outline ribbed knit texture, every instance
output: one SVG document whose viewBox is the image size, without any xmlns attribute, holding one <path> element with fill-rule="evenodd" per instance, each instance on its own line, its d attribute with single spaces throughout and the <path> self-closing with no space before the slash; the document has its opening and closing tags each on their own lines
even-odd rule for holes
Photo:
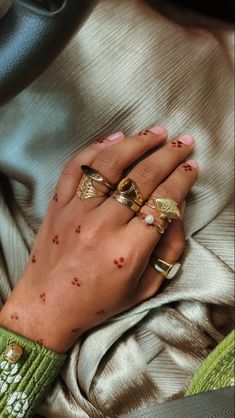
<svg viewBox="0 0 235 418">
<path fill-rule="evenodd" d="M 186 395 L 193 395 L 197 393 L 209 391 L 210 390 L 222 388 L 234 385 L 234 376 L 235 356 L 234 358 L 235 333 L 233 330 L 212 352 L 204 361 L 200 367 L 195 374 L 193 378 L 192 382 L 187 391 Z"/>
<path fill-rule="evenodd" d="M 0 327 L 0 418 L 12 418 L 10 417 L 23 418 L 30 417 L 34 411 L 37 405 L 41 402 L 43 397 L 61 370 L 65 360 L 66 355 L 55 352 L 46 348 L 15 333 Z M 23 349 L 23 354 L 16 363 L 12 364 L 5 359 L 4 354 L 5 347 L 11 343 L 15 343 L 20 344 Z"/>
</svg>

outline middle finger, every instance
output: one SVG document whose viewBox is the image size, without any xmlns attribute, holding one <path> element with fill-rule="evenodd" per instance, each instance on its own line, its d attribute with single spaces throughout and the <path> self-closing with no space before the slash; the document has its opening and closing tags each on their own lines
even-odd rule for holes
<svg viewBox="0 0 235 418">
<path fill-rule="evenodd" d="M 136 166 L 128 175 L 128 177 L 135 181 L 142 195 L 144 200 L 147 200 L 148 198 L 159 184 L 170 175 L 173 170 L 190 155 L 195 146 L 195 141 L 191 135 L 184 135 L 173 140 L 162 148 L 140 162 Z M 122 225 L 130 220 L 135 214 L 131 209 L 120 203 L 111 197 L 105 201 L 103 205 L 101 205 L 102 212 L 108 214 L 112 220 L 117 219 L 117 223 Z"/>
</svg>

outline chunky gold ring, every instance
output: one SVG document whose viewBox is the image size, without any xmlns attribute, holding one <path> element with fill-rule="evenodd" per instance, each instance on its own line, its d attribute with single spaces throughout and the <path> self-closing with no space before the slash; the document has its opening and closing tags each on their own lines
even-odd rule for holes
<svg viewBox="0 0 235 418">
<path fill-rule="evenodd" d="M 161 219 L 167 219 L 169 223 L 170 222 L 174 219 L 180 218 L 180 212 L 177 206 L 176 202 L 169 198 L 159 198 L 152 196 L 146 203 L 147 206 L 156 210 L 157 210 L 158 214 Z"/>
<path fill-rule="evenodd" d="M 130 208 L 135 212 L 138 212 L 143 204 L 144 204 L 144 200 L 140 191 L 136 183 L 130 178 L 123 178 L 119 183 L 115 191 L 112 195 L 113 198 L 122 204 Z"/>
<path fill-rule="evenodd" d="M 160 234 L 164 234 L 165 230 L 164 229 L 160 224 L 156 222 L 156 220 L 153 215 L 144 213 L 143 212 L 139 212 L 135 215 L 141 219 L 143 219 L 147 225 L 152 226 L 156 229 L 156 231 L 160 233 Z"/>
<path fill-rule="evenodd" d="M 153 268 L 158 272 L 160 272 L 163 276 L 165 278 L 169 280 L 173 279 L 179 271 L 181 268 L 181 264 L 177 262 L 175 263 L 171 263 L 171 264 L 161 259 L 156 258 L 152 257 L 150 260 L 150 263 Z"/>
<path fill-rule="evenodd" d="M 96 170 L 86 165 L 82 165 L 81 168 L 83 172 L 83 175 L 78 187 L 76 194 L 79 199 L 83 201 L 90 198 L 97 197 L 106 197 L 109 195 L 110 191 L 114 190 L 114 186 L 109 183 L 107 179 L 103 176 Z M 103 184 L 109 190 L 105 191 L 102 191 L 97 189 L 95 183 L 99 183 Z"/>
</svg>

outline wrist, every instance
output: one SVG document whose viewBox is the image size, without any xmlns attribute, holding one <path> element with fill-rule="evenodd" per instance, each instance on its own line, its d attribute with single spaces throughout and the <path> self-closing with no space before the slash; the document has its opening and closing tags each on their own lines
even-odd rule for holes
<svg viewBox="0 0 235 418">
<path fill-rule="evenodd" d="M 64 353 L 70 349 L 80 334 L 79 332 L 74 333 L 69 323 L 69 318 L 63 317 L 58 309 L 58 303 L 54 302 L 47 306 L 42 305 L 32 302 L 36 299 L 33 292 L 21 285 L 16 287 L 0 312 L 0 327 L 8 329 L 28 339 L 57 352 Z"/>
<path fill-rule="evenodd" d="M 49 388 L 54 381 L 63 366 L 66 356 L 55 352 L 32 342 L 18 334 L 1 327 L 0 328 L 0 379 L 1 383 L 0 412 L 0 417 L 18 416 L 31 417 L 34 410 L 48 391 Z M 18 415 L 19 409 L 21 413 Z"/>
<path fill-rule="evenodd" d="M 61 326 L 60 322 L 52 320 L 49 314 L 47 315 L 46 320 L 42 318 L 37 310 L 32 311 L 31 307 L 24 306 L 23 308 L 13 303 L 5 304 L 0 314 L 0 326 L 16 333 L 30 340 L 46 347 L 47 348 L 60 353 L 66 353 L 75 341 L 78 335 L 70 334 L 65 327 Z"/>
</svg>

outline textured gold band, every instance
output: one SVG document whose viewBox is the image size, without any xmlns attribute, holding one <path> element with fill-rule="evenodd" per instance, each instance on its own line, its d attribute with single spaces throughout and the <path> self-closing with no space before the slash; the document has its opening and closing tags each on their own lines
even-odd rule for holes
<svg viewBox="0 0 235 418">
<path fill-rule="evenodd" d="M 131 209 L 135 212 L 137 212 L 139 211 L 141 207 L 133 201 L 128 199 L 121 195 L 115 192 L 112 196 L 115 200 L 127 207 Z"/>
<path fill-rule="evenodd" d="M 83 172 L 83 175 L 78 187 L 76 194 L 76 195 L 79 199 L 83 201 L 90 198 L 101 197 L 107 197 L 109 194 L 114 188 L 114 186 L 109 183 L 105 177 L 101 175 L 98 171 L 86 165 L 82 165 L 81 168 Z M 97 189 L 96 186 L 96 182 L 99 183 L 103 184 L 107 189 L 106 191 L 102 191 Z"/>
<path fill-rule="evenodd" d="M 113 190 L 114 190 L 115 186 L 110 183 L 107 179 L 96 170 L 95 169 L 91 167 L 86 165 L 82 165 L 81 168 L 84 174 L 86 174 L 89 178 L 106 186 L 110 191 Z"/>
<path fill-rule="evenodd" d="M 96 189 L 93 184 L 93 180 L 89 178 L 86 174 L 83 174 L 82 178 L 79 184 L 79 186 L 77 190 L 76 195 L 81 201 L 83 201 L 90 198 L 99 197 L 105 197 L 110 193 L 108 192 L 103 192 Z"/>
</svg>

